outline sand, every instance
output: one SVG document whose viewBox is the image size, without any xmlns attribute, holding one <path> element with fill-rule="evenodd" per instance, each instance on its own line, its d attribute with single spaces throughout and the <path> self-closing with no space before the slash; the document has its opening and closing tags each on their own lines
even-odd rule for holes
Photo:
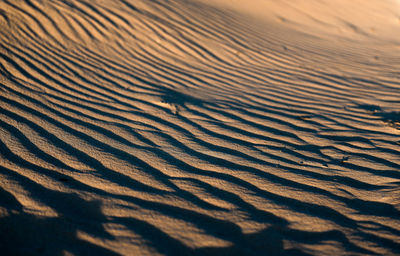
<svg viewBox="0 0 400 256">
<path fill-rule="evenodd" d="M 0 0 L 0 255 L 400 255 L 400 2 L 393 0 L 153 0 Z"/>
</svg>

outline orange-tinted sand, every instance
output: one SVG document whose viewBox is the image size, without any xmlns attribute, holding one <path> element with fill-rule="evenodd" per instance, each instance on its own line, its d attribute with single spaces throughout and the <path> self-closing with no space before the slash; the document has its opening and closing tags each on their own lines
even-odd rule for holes
<svg viewBox="0 0 400 256">
<path fill-rule="evenodd" d="M 400 255 L 400 1 L 390 0 L 65 0 L 0 0 L 0 255 L 347 255 Z"/>
</svg>

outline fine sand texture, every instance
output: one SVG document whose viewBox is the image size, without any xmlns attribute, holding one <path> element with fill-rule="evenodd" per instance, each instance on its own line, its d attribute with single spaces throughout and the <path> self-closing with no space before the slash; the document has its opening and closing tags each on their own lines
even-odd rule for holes
<svg viewBox="0 0 400 256">
<path fill-rule="evenodd" d="M 400 1 L 396 0 L 0 0 L 0 255 L 366 255 L 400 255 Z"/>
</svg>

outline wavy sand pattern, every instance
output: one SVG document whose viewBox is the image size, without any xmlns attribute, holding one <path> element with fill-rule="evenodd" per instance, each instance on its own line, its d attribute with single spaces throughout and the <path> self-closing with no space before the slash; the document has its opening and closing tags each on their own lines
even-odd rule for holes
<svg viewBox="0 0 400 256">
<path fill-rule="evenodd" d="M 306 0 L 215 0 L 0 0 L 0 255 L 329 255 L 400 255 L 400 16 L 400 3 L 393 0 Z"/>
</svg>

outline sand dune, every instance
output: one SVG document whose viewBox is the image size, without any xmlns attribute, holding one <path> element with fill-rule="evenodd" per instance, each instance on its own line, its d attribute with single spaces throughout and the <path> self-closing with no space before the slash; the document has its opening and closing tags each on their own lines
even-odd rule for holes
<svg viewBox="0 0 400 256">
<path fill-rule="evenodd" d="M 16 0 L 0 0 L 0 255 L 388 255 L 400 255 L 400 2 L 392 0 L 274 0 L 170 0 Z"/>
</svg>

